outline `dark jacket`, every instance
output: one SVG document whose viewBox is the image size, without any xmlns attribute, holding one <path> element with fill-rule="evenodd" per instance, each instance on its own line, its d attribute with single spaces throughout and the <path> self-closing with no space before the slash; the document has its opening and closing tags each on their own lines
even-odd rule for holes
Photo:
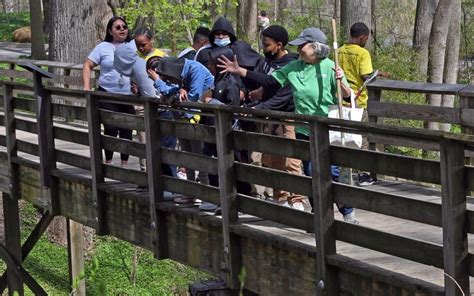
<svg viewBox="0 0 474 296">
<path fill-rule="evenodd" d="M 252 70 L 256 69 L 259 65 L 263 63 L 263 59 L 256 51 L 252 49 L 250 45 L 244 41 L 238 41 L 234 30 L 231 23 L 224 17 L 219 17 L 221 18 L 217 19 L 213 26 L 209 37 L 211 46 L 212 47 L 201 50 L 197 56 L 196 60 L 207 67 L 209 63 L 210 59 L 211 51 L 219 46 L 214 44 L 214 35 L 217 30 L 222 30 L 228 33 L 230 37 L 231 44 L 226 47 L 230 48 L 234 52 L 237 57 L 240 66 L 252 71 Z M 256 88 L 256 84 L 254 82 L 248 81 L 245 78 L 243 81 L 247 89 L 252 90 Z M 216 84 L 218 81 L 218 77 L 216 77 Z"/>
<path fill-rule="evenodd" d="M 263 95 L 261 100 L 257 102 L 253 106 L 257 109 L 271 110 L 289 112 L 294 112 L 294 104 L 291 86 L 289 85 L 281 88 L 267 87 L 263 87 Z M 265 59 L 265 62 L 262 67 L 259 67 L 258 72 L 270 75 L 273 71 L 281 68 L 290 62 L 298 59 L 298 55 L 293 53 L 289 53 L 278 60 Z"/>
</svg>

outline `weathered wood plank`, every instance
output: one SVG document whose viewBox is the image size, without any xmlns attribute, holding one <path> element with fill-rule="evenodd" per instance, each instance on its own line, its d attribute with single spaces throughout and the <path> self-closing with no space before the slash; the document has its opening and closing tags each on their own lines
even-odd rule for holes
<svg viewBox="0 0 474 296">
<path fill-rule="evenodd" d="M 167 221 L 164 214 L 157 211 L 157 204 L 164 201 L 163 194 L 162 168 L 160 137 L 160 126 L 158 122 L 158 118 L 157 105 L 146 101 L 145 106 L 145 114 L 144 118 L 145 122 L 146 142 L 146 165 L 149 190 L 149 200 L 150 216 L 152 232 L 152 237 L 153 249 L 155 257 L 159 259 L 164 259 L 169 257 L 168 250 L 169 246 L 168 237 Z"/>
<path fill-rule="evenodd" d="M 459 84 L 432 83 L 418 82 L 404 81 L 390 80 L 383 79 L 385 80 L 377 80 L 373 82 L 368 85 L 368 89 L 384 90 L 391 91 L 401 91 L 417 93 L 422 93 L 447 94 L 453 94 L 455 95 L 465 87 L 465 85 Z"/>
<path fill-rule="evenodd" d="M 232 114 L 228 112 L 217 110 L 215 114 L 216 132 L 216 142 L 218 166 L 220 197 L 220 203 L 222 210 L 222 222 L 223 244 L 224 264 L 225 268 L 223 271 L 227 286 L 231 289 L 236 290 L 240 288 L 240 282 L 238 277 L 242 264 L 242 255 L 240 252 L 240 245 L 238 239 L 230 231 L 229 226 L 238 222 L 238 215 L 237 194 L 236 183 L 237 185 L 236 174 L 234 168 L 234 151 L 232 121 Z"/>
<path fill-rule="evenodd" d="M 404 137 L 394 136 L 385 136 L 387 135 L 369 133 L 367 136 L 370 143 L 375 143 L 380 144 L 397 146 L 404 147 L 419 148 L 425 150 L 439 150 L 439 142 L 435 141 L 426 140 L 418 139 L 412 139 Z"/>
<path fill-rule="evenodd" d="M 144 121 L 143 117 L 138 116 L 129 114 L 121 113 L 114 112 L 100 109 L 99 113 L 102 123 L 105 124 L 127 129 L 144 130 Z"/>
<path fill-rule="evenodd" d="M 308 141 L 294 140 L 273 136 L 240 131 L 234 131 L 234 141 L 236 149 L 252 151 L 257 151 L 277 155 L 285 156 L 305 160 L 309 160 L 309 146 Z"/>
<path fill-rule="evenodd" d="M 65 127 L 54 126 L 54 130 L 55 138 L 58 139 L 65 141 L 79 144 L 87 146 L 89 145 L 89 134 L 85 131 L 87 130 L 81 131 L 81 130 L 65 128 Z"/>
<path fill-rule="evenodd" d="M 107 219 L 106 210 L 107 205 L 105 196 L 98 188 L 99 184 L 104 183 L 105 177 L 101 146 L 101 119 L 99 109 L 99 99 L 89 94 L 86 95 L 87 105 L 87 111 L 88 123 L 90 156 L 92 180 L 93 205 L 96 211 L 96 221 L 98 225 L 98 234 L 103 235 L 107 233 Z"/>
<path fill-rule="evenodd" d="M 175 136 L 178 138 L 182 138 L 192 140 L 201 141 L 209 143 L 215 143 L 216 136 L 215 127 L 208 126 L 199 124 L 192 124 L 176 120 L 177 121 L 162 119 L 160 118 L 159 120 L 163 136 Z"/>
<path fill-rule="evenodd" d="M 345 204 L 350 205 L 356 208 L 391 216 L 427 224 L 437 226 L 442 226 L 441 215 L 441 205 L 430 202 L 413 199 L 398 195 L 374 191 L 369 188 L 365 188 L 355 187 L 339 183 L 333 183 L 333 189 L 335 202 L 339 204 Z"/>
<path fill-rule="evenodd" d="M 236 162 L 235 164 L 235 168 L 237 179 L 244 182 L 261 185 L 276 189 L 284 190 L 289 192 L 301 194 L 305 196 L 311 196 L 312 189 L 311 186 L 311 178 L 305 176 L 301 176 L 277 170 L 255 166 L 253 165 Z"/>
<path fill-rule="evenodd" d="M 75 119 L 80 120 L 87 121 L 87 110 L 83 107 L 74 106 L 57 104 L 53 104 L 53 115 L 56 116 L 66 118 L 69 120 Z"/>
<path fill-rule="evenodd" d="M 317 290 L 323 295 L 337 295 L 339 292 L 339 282 L 337 273 L 327 265 L 327 256 L 336 254 L 336 230 L 334 226 L 334 213 L 333 208 L 334 198 L 332 190 L 332 183 L 330 154 L 329 131 L 328 125 L 314 121 L 310 123 L 310 149 L 312 176 L 312 194 L 308 197 L 313 200 L 315 235 L 317 250 L 316 259 L 317 273 Z"/>
<path fill-rule="evenodd" d="M 391 234 L 366 227 L 338 221 L 335 221 L 336 233 L 336 239 L 366 248 L 384 253 L 440 268 L 443 268 L 443 249 L 441 245 L 418 240 L 402 236 Z"/>
<path fill-rule="evenodd" d="M 238 200 L 239 210 L 244 213 L 256 216 L 266 220 L 273 221 L 281 224 L 310 232 L 314 232 L 314 219 L 313 214 L 303 211 L 298 210 L 260 199 L 238 194 L 237 198 Z"/>
<path fill-rule="evenodd" d="M 7 157 L 7 161 L 10 173 L 10 180 L 9 185 L 11 189 L 9 194 L 3 194 L 3 209 L 5 233 L 5 246 L 10 258 L 17 262 L 21 262 L 21 248 L 20 225 L 19 208 L 18 201 L 20 198 L 20 190 L 19 167 L 14 161 L 17 156 L 18 144 L 16 136 L 16 132 L 13 101 L 13 86 L 5 85 L 3 90 L 4 112 L 4 122 L 6 138 Z M 16 266 L 9 264 L 7 268 L 8 286 L 10 291 L 17 291 L 21 296 L 24 293 L 23 284 L 24 279 L 17 273 Z"/>
<path fill-rule="evenodd" d="M 56 160 L 61 163 L 84 169 L 85 170 L 91 170 L 91 165 L 90 158 L 80 155 L 76 154 L 66 151 L 58 150 L 58 149 L 55 151 L 56 155 Z"/>
<path fill-rule="evenodd" d="M 363 150 L 347 148 L 335 146 L 331 146 L 330 152 L 332 164 L 336 164 L 341 166 L 355 168 L 361 170 L 392 176 L 430 183 L 440 184 L 440 173 L 439 162 L 430 160 L 425 160 L 416 158 L 394 155 L 386 153 Z"/>
<path fill-rule="evenodd" d="M 445 278 L 445 289 L 446 295 L 452 296 L 459 295 L 469 295 L 469 260 L 468 255 L 466 201 L 466 193 L 464 158 L 464 144 L 452 141 L 443 141 L 440 146 L 441 158 L 440 164 L 441 168 L 442 198 L 443 243 L 443 254 Z M 459 291 L 458 285 L 462 291 Z M 452 281 L 453 277 L 456 282 Z"/>
<path fill-rule="evenodd" d="M 395 103 L 371 101 L 368 107 L 368 111 L 371 116 L 383 117 L 390 118 L 407 119 L 446 123 L 459 124 L 461 123 L 461 108 L 440 107 L 427 105 L 419 105 Z M 467 125 L 474 125 L 474 120 L 466 118 L 464 123 Z"/>
</svg>

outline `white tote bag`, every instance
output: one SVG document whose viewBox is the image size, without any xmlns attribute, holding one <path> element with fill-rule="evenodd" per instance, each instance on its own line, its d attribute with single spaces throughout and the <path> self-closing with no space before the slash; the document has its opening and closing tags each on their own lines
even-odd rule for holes
<svg viewBox="0 0 474 296">
<path fill-rule="evenodd" d="M 362 144 L 362 135 L 358 134 L 343 133 L 336 131 L 329 131 L 330 144 L 336 145 L 341 145 L 345 147 L 357 148 L 361 148 Z M 351 107 L 347 107 L 343 106 L 342 111 L 343 114 L 342 119 L 347 120 L 356 121 L 360 122 L 362 120 L 364 109 L 355 107 L 356 106 L 354 101 L 355 97 L 351 90 Z M 330 105 L 329 110 L 328 117 L 331 118 L 339 119 L 339 112 L 338 105 Z"/>
</svg>

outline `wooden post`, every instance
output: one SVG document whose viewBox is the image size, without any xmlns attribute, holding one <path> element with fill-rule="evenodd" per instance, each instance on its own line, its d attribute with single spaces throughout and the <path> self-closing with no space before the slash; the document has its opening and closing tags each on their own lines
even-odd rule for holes
<svg viewBox="0 0 474 296">
<path fill-rule="evenodd" d="M 79 296 L 85 296 L 86 292 L 85 279 L 81 279 L 78 283 L 74 283 L 79 280 L 81 276 L 81 273 L 85 273 L 84 264 L 84 236 L 82 224 L 81 224 L 69 219 L 67 219 L 66 225 L 68 233 L 68 249 L 69 267 L 70 279 L 71 287 L 75 286 L 74 290 L 72 295 Z"/>
<path fill-rule="evenodd" d="M 368 106 L 370 106 L 370 102 L 373 101 L 380 102 L 381 100 L 381 91 L 382 90 L 378 89 L 371 88 L 369 84 L 367 87 L 368 93 Z M 369 143 L 369 149 L 375 151 L 384 151 L 384 146 L 383 144 Z M 379 121 L 377 116 L 370 116 L 370 113 L 368 113 L 369 117 L 369 122 L 372 123 L 378 123 L 378 120 Z M 367 113 L 369 109 L 370 108 L 367 108 Z"/>
<path fill-rule="evenodd" d="M 442 207 L 443 241 L 443 252 L 445 279 L 445 295 L 451 296 L 458 295 L 462 295 L 462 292 L 469 296 L 469 261 L 468 252 L 467 229 L 466 190 L 464 157 L 464 144 L 455 141 L 445 140 L 440 143 L 440 156 Z M 454 281 L 462 288 L 461 292 Z"/>
<path fill-rule="evenodd" d="M 34 86 L 34 92 L 36 104 L 36 109 L 37 129 L 40 165 L 40 175 L 42 187 L 42 194 L 49 200 L 49 211 L 54 215 L 59 214 L 59 201 L 57 189 L 57 184 L 51 174 L 51 170 L 56 168 L 55 145 L 54 141 L 53 124 L 52 107 L 51 92 L 44 89 L 42 82 L 43 74 L 33 70 Z"/>
<path fill-rule="evenodd" d="M 150 102 L 145 102 L 145 116 L 146 148 L 146 166 L 148 179 L 149 193 L 149 201 L 151 225 L 153 235 L 154 253 L 155 257 L 159 259 L 168 258 L 168 247 L 167 222 L 164 214 L 160 214 L 157 209 L 157 203 L 164 201 L 163 196 L 163 186 L 161 162 L 160 128 L 158 118 L 158 105 Z"/>
<path fill-rule="evenodd" d="M 329 268 L 326 261 L 326 256 L 336 254 L 336 249 L 333 206 L 334 200 L 332 189 L 332 178 L 331 173 L 329 131 L 328 125 L 313 120 L 310 124 L 310 150 L 312 174 L 312 188 L 314 211 L 315 234 L 316 242 L 317 288 L 318 295 L 338 295 L 338 276 L 337 272 Z"/>
<path fill-rule="evenodd" d="M 224 277 L 229 288 L 232 289 L 237 289 L 240 287 L 238 277 L 242 265 L 239 241 L 234 235 L 230 233 L 229 226 L 238 222 L 238 209 L 236 197 L 236 178 L 234 168 L 234 148 L 232 134 L 232 114 L 228 111 L 218 109 L 215 111 L 216 133 L 216 142 L 218 165 L 219 184 L 220 194 L 220 200 L 222 212 L 222 225 L 224 245 Z"/>
<path fill-rule="evenodd" d="M 8 162 L 10 174 L 10 194 L 3 194 L 4 225 L 5 227 L 5 245 L 8 252 L 16 262 L 21 262 L 22 256 L 21 252 L 20 229 L 20 222 L 18 200 L 20 199 L 19 176 L 19 172 L 18 165 L 13 160 L 17 155 L 16 125 L 15 124 L 13 100 L 13 87 L 4 83 L 4 124 L 6 131 L 6 143 Z M 7 277 L 8 281 L 9 295 L 13 295 L 14 290 L 20 295 L 24 295 L 23 280 L 12 270 L 11 266 L 7 266 Z"/>
<path fill-rule="evenodd" d="M 460 97 L 460 108 L 463 109 L 474 109 L 474 88 L 472 88 L 471 92 L 467 93 L 468 92 L 464 93 L 461 92 Z M 464 134 L 474 135 L 474 128 L 469 126 L 462 125 L 462 121 L 461 123 L 461 132 Z M 474 157 L 471 157 L 466 159 L 466 164 L 469 165 L 474 165 Z"/>
<path fill-rule="evenodd" d="M 101 183 L 105 183 L 101 144 L 101 128 L 99 106 L 99 98 L 87 93 L 86 97 L 87 103 L 87 113 L 89 137 L 90 158 L 91 164 L 92 185 L 93 201 L 93 208 L 94 206 L 96 211 L 97 233 L 99 235 L 103 235 L 107 234 L 106 207 L 106 200 L 104 195 L 97 186 Z"/>
</svg>

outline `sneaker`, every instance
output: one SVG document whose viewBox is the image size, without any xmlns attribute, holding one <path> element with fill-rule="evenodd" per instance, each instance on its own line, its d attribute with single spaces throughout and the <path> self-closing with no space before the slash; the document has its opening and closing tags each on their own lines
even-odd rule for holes
<svg viewBox="0 0 474 296">
<path fill-rule="evenodd" d="M 369 186 L 374 184 L 378 181 L 376 177 L 372 177 L 370 174 L 364 173 L 360 173 L 359 176 L 359 186 Z"/>
<path fill-rule="evenodd" d="M 199 210 L 206 211 L 211 211 L 211 212 L 215 211 L 218 207 L 217 205 L 210 203 L 206 202 L 202 202 L 200 206 L 199 205 Z"/>
<path fill-rule="evenodd" d="M 353 210 L 351 213 L 344 215 L 343 216 L 344 221 L 350 223 L 355 224 L 359 224 L 359 222 L 355 215 L 355 213 Z"/>
</svg>

